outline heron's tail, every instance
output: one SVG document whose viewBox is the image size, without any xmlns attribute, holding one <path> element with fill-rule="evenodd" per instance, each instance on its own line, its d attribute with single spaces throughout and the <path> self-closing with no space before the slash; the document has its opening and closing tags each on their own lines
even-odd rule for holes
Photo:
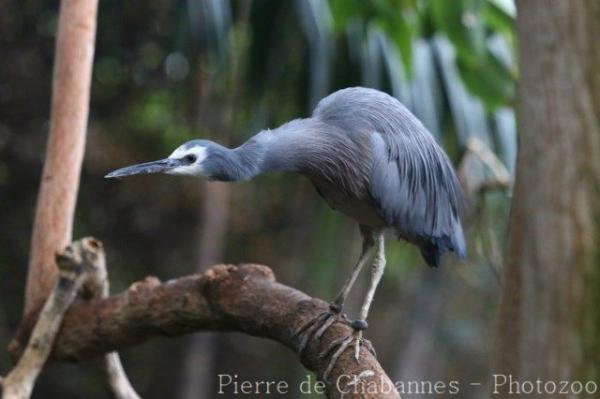
<svg viewBox="0 0 600 399">
<path fill-rule="evenodd" d="M 440 263 L 440 259 L 443 254 L 450 251 L 455 252 L 459 258 L 464 260 L 467 255 L 466 246 L 462 227 L 459 221 L 455 221 L 453 224 L 453 231 L 450 235 L 444 234 L 440 237 L 430 237 L 420 242 L 419 245 L 421 254 L 428 265 L 432 267 L 438 267 Z"/>
</svg>

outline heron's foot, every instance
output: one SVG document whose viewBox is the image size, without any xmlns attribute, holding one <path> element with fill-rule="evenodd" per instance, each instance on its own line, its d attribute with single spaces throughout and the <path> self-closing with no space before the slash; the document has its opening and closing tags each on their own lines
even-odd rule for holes
<svg viewBox="0 0 600 399">
<path fill-rule="evenodd" d="M 363 337 L 363 331 L 367 329 L 369 324 L 364 320 L 356 320 L 350 323 L 354 330 L 351 334 L 333 341 L 327 349 L 320 353 L 319 357 L 324 358 L 331 356 L 328 365 L 323 375 L 323 380 L 328 383 L 328 377 L 339 358 L 349 347 L 354 346 L 354 356 L 357 363 L 360 359 L 360 348 L 363 344 L 376 358 L 376 352 L 371 342 Z"/>
<path fill-rule="evenodd" d="M 302 326 L 295 334 L 296 336 L 301 338 L 298 353 L 302 356 L 303 353 L 311 339 L 320 339 L 324 333 L 334 322 L 339 321 L 343 322 L 347 324 L 351 324 L 350 320 L 348 319 L 346 315 L 342 313 L 342 307 L 335 303 L 331 303 L 329 310 L 318 315 L 316 318 L 312 319 Z"/>
</svg>

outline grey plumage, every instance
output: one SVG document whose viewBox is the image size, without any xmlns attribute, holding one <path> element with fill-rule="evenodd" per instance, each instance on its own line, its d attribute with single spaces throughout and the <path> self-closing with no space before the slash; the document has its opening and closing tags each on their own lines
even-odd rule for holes
<svg viewBox="0 0 600 399">
<path fill-rule="evenodd" d="M 351 131 L 360 136 L 369 136 L 372 146 L 368 191 L 371 202 L 388 226 L 393 227 L 399 236 L 418 245 L 427 263 L 434 267 L 438 265 L 440 255 L 447 251 L 454 251 L 463 259 L 467 254 L 460 218 L 462 203 L 462 193 L 459 182 L 448 158 L 432 136 L 415 116 L 393 97 L 375 90 L 360 88 L 352 88 L 339 91 L 322 100 L 312 116 L 345 131 Z"/>
<path fill-rule="evenodd" d="M 261 171 L 277 170 L 292 171 L 306 175 L 332 207 L 340 210 L 367 227 L 392 227 L 400 237 L 419 246 L 422 254 L 429 265 L 437 267 L 441 254 L 452 250 L 464 259 L 467 254 L 460 218 L 462 192 L 457 177 L 447 156 L 419 120 L 395 98 L 376 90 L 363 88 L 348 88 L 331 94 L 318 104 L 311 118 L 292 121 L 273 131 L 259 134 L 256 141 L 267 141 L 268 152 Z"/>
<path fill-rule="evenodd" d="M 428 265 L 438 266 L 443 252 L 454 251 L 461 257 L 467 256 L 460 216 L 462 196 L 460 185 L 448 158 L 425 127 L 397 99 L 376 90 L 363 88 L 349 88 L 333 93 L 319 102 L 311 117 L 293 120 L 275 129 L 262 131 L 237 148 L 229 149 L 208 140 L 194 140 L 180 146 L 166 159 L 126 167 L 109 173 L 106 177 L 121 177 L 138 174 L 161 173 L 197 176 L 211 180 L 230 181 L 247 180 L 264 172 L 291 172 L 303 174 L 311 180 L 319 193 L 331 206 L 358 221 L 363 239 L 363 247 L 359 258 L 335 299 L 330 303 L 330 310 L 298 329 L 301 353 L 312 335 L 319 336 L 336 320 L 348 322 L 343 313 L 344 303 L 363 267 L 371 260 L 370 281 L 357 320 L 351 323 L 354 330 L 352 336 L 336 341 L 322 354 L 333 353 L 323 376 L 324 380 L 341 354 L 355 341 L 355 358 L 359 360 L 360 346 L 365 342 L 362 335 L 367 326 L 367 317 L 386 264 L 383 229 L 392 227 L 399 237 L 417 245 Z"/>
<path fill-rule="evenodd" d="M 198 175 L 212 180 L 231 181 L 247 180 L 260 173 L 278 171 L 299 173 L 308 177 L 331 206 L 353 218 L 365 229 L 379 230 L 386 227 L 393 228 L 399 237 L 417 245 L 427 263 L 432 266 L 438 266 L 441 254 L 452 250 L 462 257 L 466 257 L 466 248 L 460 218 L 462 194 L 459 182 L 448 158 L 434 138 L 414 115 L 395 98 L 376 90 L 358 87 L 340 90 L 321 100 L 310 118 L 293 120 L 275 129 L 262 131 L 237 148 L 230 149 L 207 140 L 193 140 L 180 147 L 169 159 L 176 159 L 183 165 L 165 173 Z M 136 170 L 134 166 L 112 172 L 106 177 L 116 177 L 149 172 Z M 201 147 L 200 158 L 189 162 L 181 155 Z"/>
</svg>

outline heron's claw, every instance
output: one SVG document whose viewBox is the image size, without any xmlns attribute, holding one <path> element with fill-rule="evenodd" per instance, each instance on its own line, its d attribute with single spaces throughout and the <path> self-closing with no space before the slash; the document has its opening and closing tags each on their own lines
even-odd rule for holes
<svg viewBox="0 0 600 399">
<path fill-rule="evenodd" d="M 296 337 L 301 337 L 298 351 L 301 356 L 312 338 L 320 339 L 326 330 L 336 321 L 341 321 L 350 324 L 350 322 L 345 314 L 341 313 L 342 308 L 332 303 L 329 311 L 321 313 L 315 318 L 310 320 L 300 328 L 298 330 L 295 334 Z"/>
<path fill-rule="evenodd" d="M 355 352 L 354 357 L 358 363 L 360 356 L 360 349 L 361 345 L 364 345 L 366 349 L 376 357 L 376 353 L 373 346 L 370 341 L 362 337 L 363 329 L 356 329 L 353 333 L 345 337 L 340 338 L 334 341 L 324 351 L 320 353 L 319 357 L 327 357 L 331 355 L 328 365 L 322 377 L 325 382 L 328 382 L 328 377 L 340 356 L 342 355 L 345 350 L 349 348 L 354 341 L 354 350 Z"/>
<path fill-rule="evenodd" d="M 315 317 L 299 328 L 295 335 L 296 337 L 300 337 L 300 342 L 298 350 L 301 357 L 311 339 L 320 339 L 330 326 L 337 321 L 341 321 L 351 326 L 354 331 L 349 335 L 335 340 L 324 350 L 319 354 L 319 358 L 324 358 L 331 357 L 323 376 L 323 380 L 328 382 L 328 377 L 337 361 L 344 351 L 354 343 L 354 356 L 357 362 L 359 361 L 361 344 L 376 357 L 376 353 L 373 346 L 369 340 L 363 338 L 363 331 L 368 328 L 368 323 L 364 320 L 358 320 L 350 321 L 346 315 L 341 313 L 341 307 L 334 303 L 330 303 L 330 310 L 322 313 Z"/>
</svg>

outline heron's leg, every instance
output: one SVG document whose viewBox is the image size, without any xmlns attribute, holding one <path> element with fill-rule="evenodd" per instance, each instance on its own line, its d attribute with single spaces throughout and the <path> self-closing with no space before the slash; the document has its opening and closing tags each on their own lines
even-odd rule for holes
<svg viewBox="0 0 600 399">
<path fill-rule="evenodd" d="M 319 355 L 324 358 L 331 355 L 327 368 L 323 374 L 323 378 L 326 382 L 330 373 L 339 358 L 352 343 L 355 342 L 355 357 L 358 362 L 359 358 L 360 346 L 363 345 L 375 356 L 375 352 L 370 342 L 362 337 L 363 332 L 367 327 L 366 319 L 377 286 L 382 276 L 385 264 L 384 239 L 382 231 L 374 234 L 367 228 L 360 228 L 364 238 L 363 252 L 350 277 L 346 282 L 340 293 L 332 303 L 332 311 L 334 311 L 334 307 L 338 306 L 340 313 L 345 299 L 349 292 L 360 270 L 371 256 L 372 250 L 376 248 L 376 253 L 372 263 L 371 276 L 371 282 L 359 315 L 359 319 L 352 322 L 351 325 L 355 331 L 350 335 L 341 338 L 334 342 Z M 325 323 L 319 330 L 316 335 L 318 335 L 331 324 Z"/>
<path fill-rule="evenodd" d="M 327 349 L 327 354 L 335 351 L 331 357 L 327 368 L 323 377 L 326 380 L 332 369 L 343 352 L 354 343 L 355 351 L 355 359 L 359 361 L 360 346 L 364 345 L 375 355 L 374 349 L 369 341 L 363 338 L 363 332 L 368 326 L 366 320 L 377 287 L 383 274 L 386 262 L 383 230 L 374 234 L 376 252 L 372 263 L 370 284 L 361 308 L 359 319 L 353 321 L 351 325 L 355 330 L 353 334 L 339 341 L 334 343 Z"/>
<path fill-rule="evenodd" d="M 299 351 L 301 354 L 312 337 L 319 339 L 328 328 L 337 320 L 348 321 L 345 315 L 342 315 L 343 305 L 360 271 L 372 255 L 374 244 L 373 236 L 371 231 L 368 227 L 361 226 L 361 233 L 363 237 L 363 245 L 361 254 L 349 277 L 345 282 L 340 292 L 330 304 L 330 310 L 321 314 L 308 322 L 298 329 L 295 335 L 300 337 Z"/>
<path fill-rule="evenodd" d="M 359 319 L 353 322 L 353 326 L 357 331 L 357 337 L 355 349 L 355 358 L 358 360 L 359 355 L 360 343 L 362 339 L 362 331 L 366 328 L 367 324 L 366 320 L 374 297 L 375 292 L 384 272 L 386 263 L 384 239 L 383 232 L 378 232 L 375 236 L 376 253 L 372 263 L 370 284 L 361 308 L 359 315 Z"/>
<path fill-rule="evenodd" d="M 363 246 L 361 254 L 350 275 L 343 285 L 339 293 L 331 303 L 331 310 L 336 313 L 341 313 L 346 299 L 360 272 L 371 256 L 372 250 L 374 247 L 374 242 L 370 232 L 366 232 L 361 227 L 361 231 L 363 236 Z"/>
</svg>

